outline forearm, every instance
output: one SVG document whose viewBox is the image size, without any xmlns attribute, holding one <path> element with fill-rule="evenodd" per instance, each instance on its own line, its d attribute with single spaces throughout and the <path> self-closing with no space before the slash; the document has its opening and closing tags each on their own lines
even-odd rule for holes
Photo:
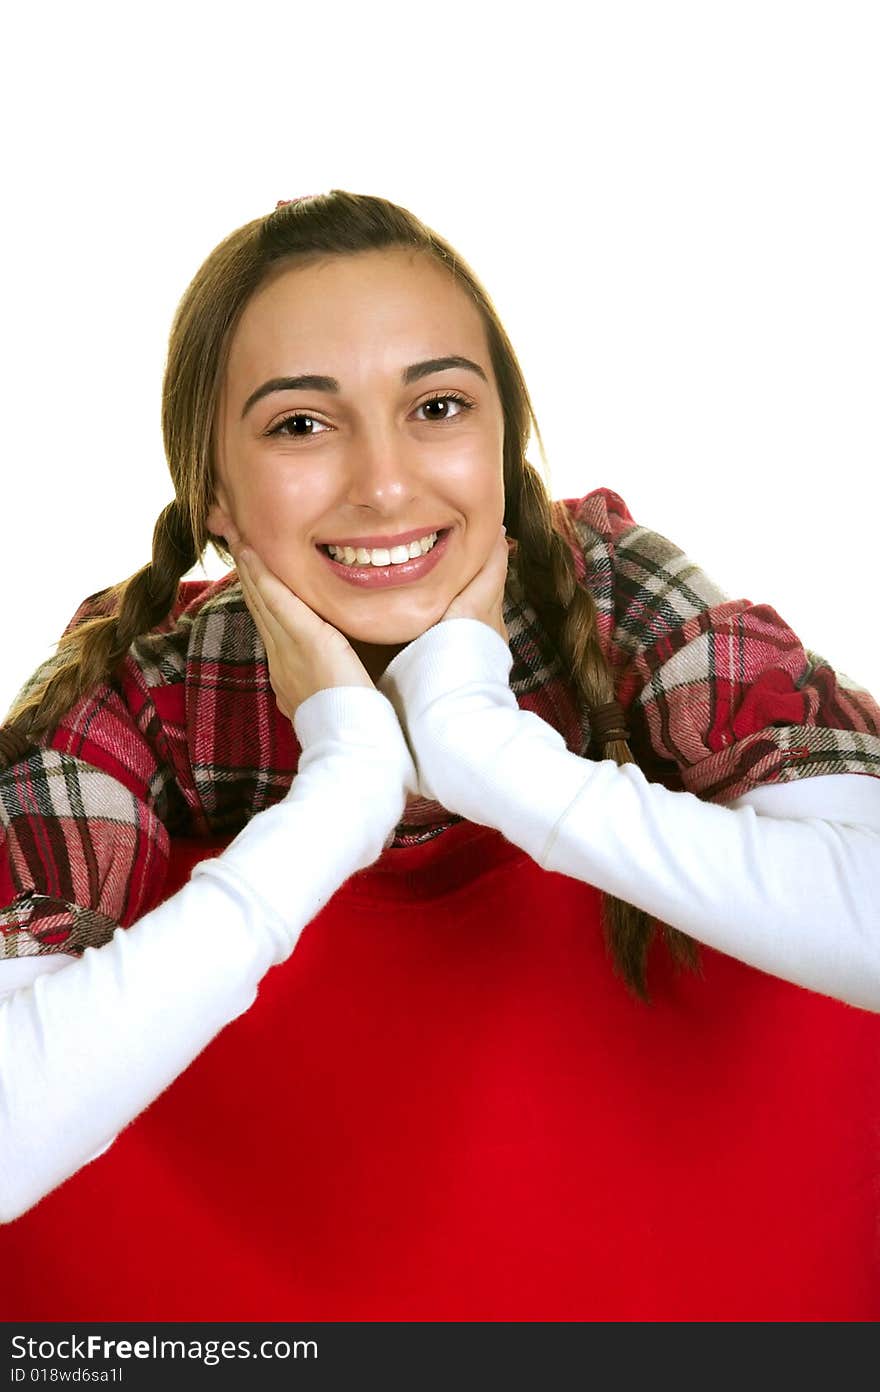
<svg viewBox="0 0 880 1392">
<path fill-rule="evenodd" d="M 648 781 L 637 766 L 586 760 L 568 750 L 558 732 L 531 712 L 520 710 L 508 684 L 509 654 L 499 636 L 475 621 L 460 620 L 431 629 L 390 664 L 382 684 L 406 725 L 423 780 L 446 807 L 501 832 L 545 868 L 588 882 L 707 944 L 772 974 L 871 1010 L 880 1010 L 880 786 L 876 780 L 857 779 L 872 788 L 875 824 L 854 826 L 828 819 L 761 815 L 742 798 L 736 808 L 720 806 Z"/>
<path fill-rule="evenodd" d="M 12 1221 L 93 1157 L 172 1082 L 229 1022 L 252 1006 L 265 971 L 290 956 L 302 930 L 350 874 L 375 859 L 403 810 L 405 787 L 392 781 L 410 760 L 390 706 L 366 687 L 351 707 L 343 692 L 318 693 L 300 726 L 313 738 L 287 798 L 256 815 L 218 858 L 200 862 L 182 889 L 130 927 L 117 929 L 110 942 L 0 999 L 0 1220 Z M 345 732 L 317 728 L 328 717 Z M 362 796 L 352 800 L 352 782 Z"/>
<path fill-rule="evenodd" d="M 173 1081 L 224 1026 L 254 1003 L 258 983 L 277 955 L 259 900 L 207 879 L 195 880 L 128 929 L 119 928 L 102 948 L 86 948 L 80 959 L 17 990 L 0 1001 L 0 1220 L 12 1221 L 89 1160 Z"/>
<path fill-rule="evenodd" d="M 546 869 L 586 881 L 707 944 L 764 971 L 863 1008 L 880 1011 L 880 831 L 823 820 L 763 816 L 747 805 L 734 809 L 708 803 L 687 792 L 675 792 L 648 781 L 635 764 L 620 766 L 608 760 L 591 764 L 579 792 L 560 813 L 537 858 Z M 498 809 L 510 840 L 534 842 L 534 826 L 526 830 L 529 790 L 518 778 L 508 777 L 486 790 L 488 802 Z M 559 751 L 547 751 L 544 775 L 550 779 Z M 567 762 L 578 757 L 565 750 L 561 755 Z"/>
</svg>

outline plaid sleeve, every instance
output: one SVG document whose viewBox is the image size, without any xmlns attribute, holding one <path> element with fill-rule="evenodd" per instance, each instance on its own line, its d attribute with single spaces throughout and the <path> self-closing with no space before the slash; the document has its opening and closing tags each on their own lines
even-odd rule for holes
<svg viewBox="0 0 880 1392">
<path fill-rule="evenodd" d="M 130 655 L 117 676 L 77 702 L 52 732 L 26 747 L 21 758 L 0 772 L 0 959 L 56 952 L 75 953 L 107 942 L 118 925 L 129 926 L 162 900 L 169 858 L 169 828 L 180 816 L 180 796 L 170 765 L 162 756 L 162 728 L 143 673 Z M 50 657 L 25 684 L 25 692 L 55 659 Z"/>
<path fill-rule="evenodd" d="M 79 759 L 49 749 L 35 748 L 29 757 L 0 774 L 0 906 L 0 958 L 52 952 L 80 953 L 88 946 L 99 946 L 109 940 L 118 925 L 128 926 L 160 902 L 169 855 L 168 833 L 151 807 L 112 776 Z"/>
<path fill-rule="evenodd" d="M 709 575 L 666 537 L 636 523 L 622 499 L 610 489 L 600 489 L 580 500 L 566 500 L 581 548 L 580 573 L 596 594 L 599 624 L 615 675 L 617 696 L 626 711 L 633 754 L 649 776 L 723 804 L 759 787 L 819 775 L 853 773 L 880 776 L 880 707 L 869 692 L 807 647 L 771 605 L 729 598 Z"/>
</svg>

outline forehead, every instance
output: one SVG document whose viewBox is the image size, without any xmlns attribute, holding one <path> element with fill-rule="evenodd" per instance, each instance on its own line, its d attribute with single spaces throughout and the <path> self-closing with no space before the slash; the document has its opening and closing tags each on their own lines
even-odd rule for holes
<svg viewBox="0 0 880 1392">
<path fill-rule="evenodd" d="M 399 356 L 410 352 L 412 358 L 450 353 L 485 354 L 486 344 L 482 318 L 466 291 L 454 281 L 450 272 L 425 255 L 397 249 L 361 252 L 275 270 L 247 304 L 231 341 L 228 368 L 231 379 L 257 371 L 328 371 L 341 364 L 363 362 L 368 349 L 374 360 L 383 357 L 399 371 Z M 332 362 L 322 354 L 333 354 Z"/>
</svg>

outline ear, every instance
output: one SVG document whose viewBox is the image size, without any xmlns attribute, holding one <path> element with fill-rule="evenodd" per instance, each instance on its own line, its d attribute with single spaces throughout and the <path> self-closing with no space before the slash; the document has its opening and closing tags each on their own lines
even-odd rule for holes
<svg viewBox="0 0 880 1392">
<path fill-rule="evenodd" d="M 225 495 L 222 488 L 217 488 L 215 500 L 209 507 L 206 519 L 208 531 L 214 535 L 228 540 L 237 536 L 237 530 L 230 513 Z"/>
</svg>

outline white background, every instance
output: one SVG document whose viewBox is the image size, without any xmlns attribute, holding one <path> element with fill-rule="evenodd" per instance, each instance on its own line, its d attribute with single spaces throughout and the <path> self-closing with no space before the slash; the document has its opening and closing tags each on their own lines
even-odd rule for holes
<svg viewBox="0 0 880 1392">
<path fill-rule="evenodd" d="M 0 713 L 53 645 L 83 597 L 129 575 L 149 560 L 154 519 L 172 495 L 160 434 L 160 385 L 168 331 L 177 301 L 206 254 L 232 229 L 293 196 L 338 187 L 400 201 L 450 240 L 486 283 L 520 357 L 549 455 L 553 496 L 576 496 L 602 484 L 620 491 L 637 520 L 677 541 L 732 596 L 772 604 L 806 643 L 876 695 L 880 694 L 880 642 L 876 620 L 880 324 L 880 47 L 876 4 L 739 0 L 735 3 L 497 4 L 240 5 L 184 4 L 19 6 L 5 22 L 2 83 L 3 421 Z M 191 575 L 223 573 L 213 552 Z"/>
</svg>

